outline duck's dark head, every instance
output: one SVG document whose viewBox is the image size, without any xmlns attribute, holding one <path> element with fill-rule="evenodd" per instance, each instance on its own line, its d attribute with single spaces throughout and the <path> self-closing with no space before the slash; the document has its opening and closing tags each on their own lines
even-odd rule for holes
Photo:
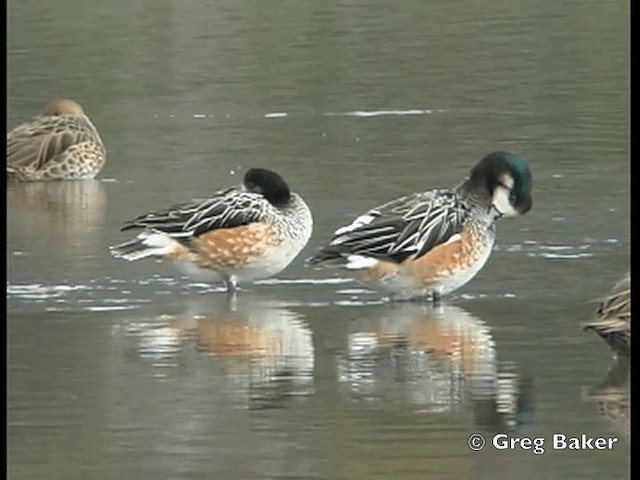
<svg viewBox="0 0 640 480">
<path fill-rule="evenodd" d="M 503 151 L 497 151 L 488 155 L 472 168 L 469 180 L 474 188 L 485 189 L 491 196 L 493 208 L 497 210 L 501 216 L 510 217 L 522 215 L 529 211 L 532 206 L 532 177 L 527 163 L 515 154 Z"/>
<path fill-rule="evenodd" d="M 277 207 L 281 207 L 285 205 L 289 202 L 291 195 L 289 187 L 282 177 L 275 172 L 266 169 L 258 168 L 251 168 L 245 174 L 243 182 L 246 189 L 251 192 L 261 194 L 273 205 Z"/>
</svg>

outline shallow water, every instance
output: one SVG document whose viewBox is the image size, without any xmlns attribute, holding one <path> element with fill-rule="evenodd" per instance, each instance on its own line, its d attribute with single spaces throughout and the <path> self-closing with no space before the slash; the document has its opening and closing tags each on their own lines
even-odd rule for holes
<svg viewBox="0 0 640 480">
<path fill-rule="evenodd" d="M 401 6 L 384 2 L 267 3 L 226 1 L 190 3 L 59 2 L 53 11 L 34 1 L 8 3 L 8 123 L 11 127 L 35 114 L 53 96 L 71 96 L 83 104 L 107 143 L 109 161 L 96 181 L 7 186 L 8 469 L 10 478 L 466 478 L 577 478 L 629 478 L 628 369 L 614 362 L 604 342 L 579 326 L 595 312 L 593 300 L 605 293 L 629 266 L 628 5 L 593 1 L 549 4 L 406 2 Z M 325 242 L 335 228 L 370 207 L 408 192 L 456 185 L 480 157 L 497 148 L 514 151 L 529 161 L 534 177 L 534 208 L 524 217 L 500 221 L 496 248 L 484 269 L 467 285 L 446 297 L 441 308 L 411 303 L 392 303 L 341 274 L 307 268 L 303 260 Z M 204 285 L 181 277 L 171 266 L 148 261 L 129 263 L 112 258 L 107 247 L 129 237 L 118 230 L 122 222 L 153 209 L 205 195 L 235 182 L 251 165 L 277 169 L 310 204 L 316 221 L 313 238 L 298 258 L 278 277 L 244 286 L 235 303 L 229 303 L 220 285 Z M 489 439 L 497 432 L 546 440 L 544 454 L 522 449 L 471 451 L 466 441 L 476 431 Z M 618 437 L 613 449 L 598 451 L 553 450 L 552 434 Z"/>
</svg>

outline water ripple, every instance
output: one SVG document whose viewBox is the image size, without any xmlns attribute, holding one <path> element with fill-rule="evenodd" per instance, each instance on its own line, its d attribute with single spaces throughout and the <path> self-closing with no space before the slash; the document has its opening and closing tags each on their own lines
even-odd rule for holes
<svg viewBox="0 0 640 480">
<path fill-rule="evenodd" d="M 583 242 L 575 245 L 555 244 L 546 244 L 533 240 L 526 240 L 522 243 L 503 245 L 498 245 L 494 247 L 495 251 L 504 251 L 510 253 L 523 253 L 527 256 L 532 257 L 539 257 L 551 259 L 578 259 L 582 258 L 593 257 L 604 251 L 605 252 L 617 250 L 620 240 L 613 238 L 609 238 L 598 240 L 590 238 L 584 238 Z"/>
</svg>

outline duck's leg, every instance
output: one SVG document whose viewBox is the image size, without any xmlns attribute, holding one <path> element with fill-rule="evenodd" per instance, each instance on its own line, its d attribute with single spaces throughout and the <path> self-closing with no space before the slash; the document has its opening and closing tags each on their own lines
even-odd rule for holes
<svg viewBox="0 0 640 480">
<path fill-rule="evenodd" d="M 434 290 L 433 292 L 432 290 L 432 301 L 434 306 L 439 306 L 441 302 L 441 295 L 438 291 Z"/>
<path fill-rule="evenodd" d="M 225 282 L 227 290 L 227 293 L 233 293 L 231 292 L 237 293 L 238 289 L 237 285 L 237 281 L 235 277 L 234 276 L 230 276 L 225 278 Z"/>
</svg>

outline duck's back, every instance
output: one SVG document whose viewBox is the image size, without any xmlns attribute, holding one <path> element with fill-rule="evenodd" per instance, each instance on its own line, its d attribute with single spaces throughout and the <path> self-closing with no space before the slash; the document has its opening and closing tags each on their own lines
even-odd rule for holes
<svg viewBox="0 0 640 480">
<path fill-rule="evenodd" d="M 47 180 L 85 178 L 92 178 L 100 171 L 106 159 L 106 150 L 97 130 L 88 117 L 84 115 L 44 115 L 35 118 L 30 122 L 18 126 L 7 135 L 7 175 L 22 180 Z"/>
</svg>

